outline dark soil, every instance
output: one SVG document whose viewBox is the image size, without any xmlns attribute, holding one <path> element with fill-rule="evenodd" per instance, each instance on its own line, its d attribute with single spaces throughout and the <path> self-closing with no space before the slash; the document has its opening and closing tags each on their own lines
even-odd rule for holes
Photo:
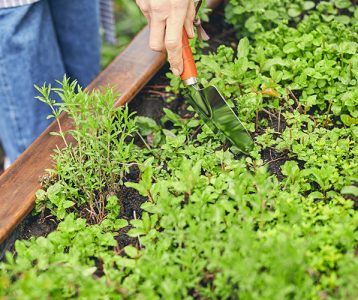
<svg viewBox="0 0 358 300">
<path fill-rule="evenodd" d="M 119 217 L 126 220 L 139 219 L 142 217 L 142 212 L 141 205 L 148 200 L 147 198 L 140 195 L 135 189 L 122 186 L 120 190 L 117 194 L 117 196 L 120 202 L 121 211 Z M 133 227 L 130 225 L 120 230 L 119 235 L 115 238 L 118 242 L 119 250 L 130 244 L 138 246 L 138 239 L 129 237 L 126 233 Z M 134 164 L 130 169 L 130 173 L 125 176 L 125 181 L 130 182 L 138 182 L 140 179 L 140 172 L 139 168 Z"/>
<path fill-rule="evenodd" d="M 19 237 L 21 239 L 28 239 L 32 237 L 46 236 L 51 232 L 56 229 L 58 223 L 55 218 L 51 217 L 48 211 L 43 214 L 48 216 L 44 217 L 41 215 L 33 216 L 31 215 L 26 218 L 24 222 L 26 225 L 22 231 Z"/>
<path fill-rule="evenodd" d="M 46 218 L 41 215 L 34 216 L 30 214 L 23 220 L 13 232 L 0 246 L 0 260 L 4 257 L 5 251 L 9 250 L 14 253 L 14 246 L 13 248 L 14 243 L 17 239 L 22 240 L 26 240 L 32 237 L 46 236 L 57 228 L 57 222 L 54 218 L 49 215 L 48 214 Z"/>
</svg>

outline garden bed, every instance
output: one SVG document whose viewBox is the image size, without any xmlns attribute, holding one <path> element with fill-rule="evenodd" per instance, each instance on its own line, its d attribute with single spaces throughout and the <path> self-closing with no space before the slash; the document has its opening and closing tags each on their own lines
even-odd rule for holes
<svg viewBox="0 0 358 300">
<path fill-rule="evenodd" d="M 42 218 L 60 225 L 46 237 L 16 243 L 17 259 L 7 254 L 7 262 L 0 266 L 0 279 L 5 295 L 37 297 L 83 297 L 96 294 L 98 298 L 115 297 L 125 298 L 264 299 L 354 299 L 358 297 L 357 275 L 358 214 L 357 209 L 357 101 L 355 95 L 357 84 L 357 55 L 356 10 L 343 1 L 317 2 L 231 1 L 226 10 L 226 18 L 234 27 L 220 26 L 219 43 L 212 44 L 212 53 L 197 54 L 199 71 L 203 85 L 214 82 L 227 99 L 232 99 L 242 120 L 255 138 L 256 148 L 246 157 L 208 129 L 182 99 L 180 81 L 170 75 L 171 87 L 167 87 L 166 68 L 148 84 L 129 109 L 112 110 L 110 105 L 115 99 L 109 90 L 104 96 L 95 93 L 89 98 L 83 93 L 76 94 L 65 82 L 67 112 L 77 127 L 71 134 L 78 143 L 78 148 L 67 147 L 54 156 L 55 167 L 37 194 L 37 211 L 42 212 Z M 32 290 L 33 283 L 46 281 L 47 285 L 40 291 Z M 135 110 L 139 116 L 135 120 L 128 115 Z M 44 101 L 49 101 L 43 89 Z"/>
<path fill-rule="evenodd" d="M 150 117 L 159 122 L 164 113 L 163 108 L 165 107 L 174 111 L 179 112 L 181 116 L 188 118 L 188 112 L 191 117 L 194 114 L 187 111 L 187 105 L 183 99 L 165 91 L 168 81 L 165 74 L 169 72 L 168 66 L 164 66 L 144 88 L 138 94 L 129 105 L 130 111 L 135 113 L 140 116 Z M 57 224 L 56 219 L 50 216 L 40 215 L 33 216 L 30 214 L 18 227 L 14 235 L 9 238 L 2 246 L 2 251 L 0 251 L 0 258 L 2 257 L 6 249 L 10 249 L 16 239 L 22 240 L 34 237 L 45 236 L 56 228 Z M 220 38 L 230 38 L 233 42 L 235 39 L 231 27 L 224 22 L 223 15 L 223 5 L 211 18 L 211 23 L 207 25 L 209 31 L 212 38 L 210 42 L 210 47 L 213 51 L 224 41 L 216 39 L 220 32 Z M 169 105 L 165 102 L 168 98 L 174 98 Z M 43 180 L 42 175 L 38 174 L 39 182 Z M 127 98 L 122 98 L 121 103 L 125 102 Z M 104 81 L 108 81 L 106 74 Z M 99 86 L 102 82 L 95 84 Z M 223 31 L 218 28 L 225 28 Z M 217 4 L 211 4 L 217 7 Z M 115 73 L 114 70 L 109 73 Z"/>
</svg>

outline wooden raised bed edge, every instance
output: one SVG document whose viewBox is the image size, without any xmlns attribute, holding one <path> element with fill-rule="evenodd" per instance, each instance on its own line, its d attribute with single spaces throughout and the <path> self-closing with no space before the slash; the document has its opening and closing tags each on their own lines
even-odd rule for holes
<svg viewBox="0 0 358 300">
<path fill-rule="evenodd" d="M 30 146 L 0 177 L 0 244 L 4 242 L 5 240 L 22 220 L 30 213 L 34 206 L 35 197 L 35 193 L 40 187 L 40 178 L 46 169 L 50 168 L 53 164 L 51 156 L 56 147 L 60 149 L 65 146 L 61 138 L 50 135 L 50 132 L 58 131 L 57 123 L 53 122 Z M 149 28 L 147 25 L 133 40 L 122 53 L 119 54 L 116 58 L 85 90 L 90 91 L 110 86 L 115 91 L 121 95 L 116 102 L 116 106 L 124 105 L 133 99 L 136 95 L 164 64 L 166 60 L 165 54 L 152 51 L 148 46 L 149 40 Z M 71 121 L 66 114 L 61 114 L 60 119 L 62 129 L 66 131 L 72 128 Z M 215 9 L 223 0 L 207 0 L 208 7 Z"/>
</svg>

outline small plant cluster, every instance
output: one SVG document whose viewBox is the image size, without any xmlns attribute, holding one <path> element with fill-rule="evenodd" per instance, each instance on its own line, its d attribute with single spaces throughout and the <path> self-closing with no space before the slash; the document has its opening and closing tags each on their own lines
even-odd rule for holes
<svg viewBox="0 0 358 300">
<path fill-rule="evenodd" d="M 240 39 L 236 53 L 232 48 L 220 46 L 217 53 L 203 56 L 200 63 L 201 71 L 204 75 L 203 84 L 217 84 L 227 97 L 233 99 L 243 120 L 247 122 L 252 131 L 260 132 L 257 141 L 261 148 L 270 151 L 278 151 L 298 160 L 305 166 L 304 177 L 313 180 L 323 191 L 334 190 L 338 192 L 350 190 L 356 197 L 357 170 L 358 166 L 357 155 L 358 93 L 357 84 L 358 76 L 357 33 L 356 26 L 349 23 L 356 23 L 356 13 L 351 16 L 352 22 L 346 23 L 336 20 L 326 21 L 318 10 L 307 15 L 294 29 L 283 22 L 273 29 L 256 35 L 251 44 L 247 38 Z M 250 121 L 256 119 L 255 125 Z"/>
<path fill-rule="evenodd" d="M 109 88 L 103 95 L 96 91 L 90 96 L 77 87 L 76 82 L 69 83 L 69 79 L 65 78 L 62 84 L 62 89 L 58 89 L 44 86 L 38 89 L 41 94 L 38 98 L 52 107 L 53 115 L 49 115 L 58 121 L 59 133 L 53 133 L 62 137 L 66 146 L 62 151 L 56 150 L 53 157 L 55 169 L 48 170 L 49 176 L 46 181 L 56 181 L 46 190 L 37 190 L 37 210 L 41 210 L 46 206 L 57 219 L 63 219 L 68 209 L 78 212 L 79 208 L 87 212 L 89 219 L 98 224 L 105 215 L 105 203 L 107 196 L 117 192 L 123 174 L 129 170 L 131 164 L 138 156 L 137 150 L 133 144 L 133 139 L 136 129 L 135 120 L 131 118 L 127 108 L 115 110 L 113 108 L 115 96 Z M 64 111 L 73 122 L 75 129 L 64 132 L 61 127 L 59 116 Z M 57 93 L 63 102 L 57 104 L 50 98 L 53 92 Z"/>
<path fill-rule="evenodd" d="M 59 222 L 58 228 L 47 236 L 16 242 L 16 256 L 9 252 L 0 266 L 0 299 L 61 299 L 65 298 L 108 299 L 358 299 L 358 220 L 357 199 L 358 195 L 357 48 L 356 12 L 345 0 L 315 3 L 308 1 L 231 1 L 227 9 L 227 19 L 238 28 L 245 26 L 245 16 L 253 15 L 263 26 L 251 31 L 249 38 L 241 38 L 236 49 L 221 45 L 215 53 L 200 56 L 199 71 L 203 85 L 215 84 L 237 109 L 242 120 L 253 134 L 257 145 L 248 157 L 236 154 L 198 118 L 186 118 L 166 108 L 160 123 L 146 117 L 134 117 L 124 108 L 116 109 L 112 107 L 115 97 L 112 92 L 86 94 L 65 79 L 61 89 L 40 88 L 40 99 L 54 108 L 54 117 L 61 123 L 50 93 L 57 92 L 64 102 L 58 107 L 67 113 L 76 126 L 70 132 L 58 131 L 69 146 L 54 153 L 55 167 L 37 195 L 37 210 L 50 212 Z M 310 12 L 287 15 L 287 8 L 296 5 Z M 273 21 L 262 15 L 262 9 L 274 11 L 281 17 Z M 178 91 L 182 86 L 173 78 L 171 90 Z M 131 207 L 138 199 L 142 200 L 140 210 Z"/>
<path fill-rule="evenodd" d="M 260 0 L 256 1 L 230 0 L 225 10 L 227 22 L 238 28 L 238 36 L 252 36 L 259 32 L 264 32 L 269 30 L 284 22 L 299 22 L 303 16 L 309 14 L 313 11 L 319 11 L 326 22 L 327 21 L 336 20 L 347 24 L 354 20 L 345 15 L 339 14 L 343 10 L 350 13 L 354 12 L 354 7 L 351 0 L 310 1 L 302 0 Z"/>
</svg>

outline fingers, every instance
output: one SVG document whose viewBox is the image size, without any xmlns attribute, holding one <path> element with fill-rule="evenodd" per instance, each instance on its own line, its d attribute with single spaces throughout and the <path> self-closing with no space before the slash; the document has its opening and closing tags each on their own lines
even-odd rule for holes
<svg viewBox="0 0 358 300">
<path fill-rule="evenodd" d="M 193 23 L 195 16 L 195 11 L 194 2 L 191 0 L 136 0 L 137 4 L 147 19 L 150 25 L 150 49 L 157 51 L 161 51 L 166 48 L 168 55 L 168 59 L 172 70 L 175 75 L 179 76 L 183 71 L 182 44 L 182 38 L 183 26 L 190 38 L 194 37 Z"/>
<path fill-rule="evenodd" d="M 160 19 L 156 17 L 152 17 L 151 19 L 150 26 L 150 48 L 155 51 L 160 51 L 164 50 L 164 46 L 165 28 L 165 21 Z"/>
<path fill-rule="evenodd" d="M 165 46 L 167 50 L 168 60 L 171 66 L 171 69 L 175 76 L 179 76 L 183 72 L 182 51 L 182 35 L 183 25 L 179 26 L 177 24 L 173 24 L 173 22 L 167 22 L 167 27 L 165 41 Z"/>
<path fill-rule="evenodd" d="M 194 3 L 193 1 L 189 1 L 189 4 L 185 20 L 184 25 L 184 26 L 189 38 L 194 38 L 194 25 L 193 25 L 195 17 L 195 8 Z"/>
<path fill-rule="evenodd" d="M 160 51 L 164 50 L 164 42 L 166 22 L 168 15 L 167 0 L 143 0 L 149 2 L 150 16 L 150 48 L 155 51 Z"/>
<path fill-rule="evenodd" d="M 171 13 L 167 20 L 166 26 L 165 41 L 165 46 L 167 50 L 168 54 L 168 60 L 171 66 L 171 69 L 174 75 L 179 76 L 183 71 L 182 46 L 182 33 L 185 20 L 189 4 L 189 1 L 177 0 L 172 1 Z M 186 2 L 186 5 L 183 5 L 183 2 Z"/>
</svg>

